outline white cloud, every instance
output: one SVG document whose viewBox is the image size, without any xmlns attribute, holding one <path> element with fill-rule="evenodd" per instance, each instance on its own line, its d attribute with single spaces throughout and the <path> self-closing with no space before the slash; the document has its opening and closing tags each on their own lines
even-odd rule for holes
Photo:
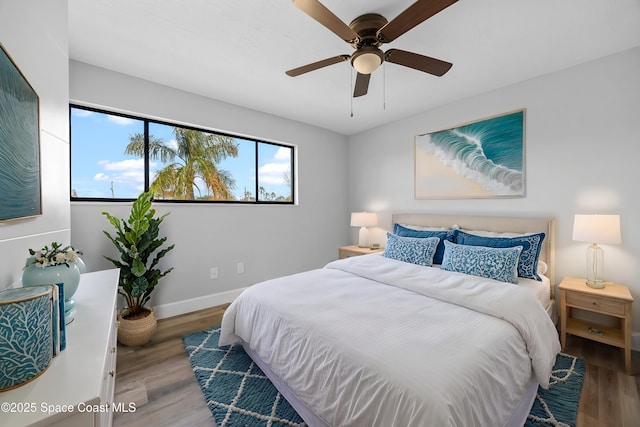
<svg viewBox="0 0 640 427">
<path fill-rule="evenodd" d="M 108 171 L 135 170 L 144 171 L 144 159 L 129 159 L 121 161 L 115 162 L 107 160 L 102 160 L 97 163 Z"/>
<path fill-rule="evenodd" d="M 259 172 L 262 174 L 282 174 L 289 171 L 290 167 L 289 163 L 268 163 L 259 168 Z"/>
<path fill-rule="evenodd" d="M 102 160 L 98 162 L 104 171 L 111 172 L 107 174 L 103 173 L 98 173 L 94 176 L 94 180 L 99 181 L 111 181 L 119 183 L 127 183 L 131 184 L 144 182 L 144 159 L 128 159 L 122 161 L 114 162 L 107 160 Z"/>
<path fill-rule="evenodd" d="M 120 116 L 111 115 L 107 115 L 107 118 L 109 121 L 119 125 L 126 126 L 131 125 L 135 123 L 135 120 L 128 118 Z"/>
<path fill-rule="evenodd" d="M 285 161 L 289 161 L 290 159 L 291 153 L 291 149 L 287 147 L 280 147 L 276 152 L 273 159 Z"/>
<path fill-rule="evenodd" d="M 287 184 L 284 178 L 285 174 L 290 174 L 290 163 L 268 163 L 259 168 L 259 180 L 260 184 L 281 185 Z"/>
<path fill-rule="evenodd" d="M 273 160 L 261 166 L 258 171 L 258 178 L 260 185 L 290 185 L 285 179 L 286 175 L 290 180 L 291 176 L 291 149 L 287 147 L 279 147 L 273 156 Z"/>
</svg>

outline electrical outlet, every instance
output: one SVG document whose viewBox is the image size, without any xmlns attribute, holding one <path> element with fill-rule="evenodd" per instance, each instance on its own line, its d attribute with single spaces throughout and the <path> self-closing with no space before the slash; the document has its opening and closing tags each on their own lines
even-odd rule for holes
<svg viewBox="0 0 640 427">
<path fill-rule="evenodd" d="M 210 270 L 210 278 L 213 279 L 217 279 L 218 277 L 218 268 L 216 267 L 212 267 Z"/>
<path fill-rule="evenodd" d="M 237 265 L 237 273 L 240 274 L 244 273 L 244 263 L 242 262 L 238 262 Z"/>
</svg>

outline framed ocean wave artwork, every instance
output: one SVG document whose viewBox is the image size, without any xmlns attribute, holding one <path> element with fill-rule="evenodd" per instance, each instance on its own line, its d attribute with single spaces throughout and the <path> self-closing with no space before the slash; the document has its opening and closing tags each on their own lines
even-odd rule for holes
<svg viewBox="0 0 640 427">
<path fill-rule="evenodd" d="M 525 110 L 523 109 L 464 124 L 448 129 L 417 135 L 415 139 L 414 156 L 415 162 L 414 185 L 414 198 L 419 199 L 451 199 L 521 197 L 525 197 Z"/>
<path fill-rule="evenodd" d="M 0 221 L 36 216 L 42 214 L 41 197 L 40 162 L 39 113 L 39 97 L 1 44 L 0 45 Z"/>
</svg>

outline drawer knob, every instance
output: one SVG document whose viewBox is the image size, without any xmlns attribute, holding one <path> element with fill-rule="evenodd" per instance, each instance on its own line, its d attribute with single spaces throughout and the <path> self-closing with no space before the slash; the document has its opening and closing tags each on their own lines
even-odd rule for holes
<svg viewBox="0 0 640 427">
<path fill-rule="evenodd" d="M 595 305 L 596 307 L 596 302 L 595 301 L 592 303 L 594 307 Z"/>
</svg>

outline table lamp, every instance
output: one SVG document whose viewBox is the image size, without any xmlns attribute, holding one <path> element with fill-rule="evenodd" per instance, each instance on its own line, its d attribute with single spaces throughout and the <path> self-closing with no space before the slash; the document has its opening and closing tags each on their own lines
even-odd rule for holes
<svg viewBox="0 0 640 427">
<path fill-rule="evenodd" d="M 586 283 L 588 287 L 597 288 L 605 288 L 605 281 L 603 277 L 604 271 L 604 251 L 597 243 L 610 244 L 621 244 L 620 215 L 586 215 L 576 214 L 574 219 L 573 236 L 573 240 L 593 243 L 587 249 Z"/>
<path fill-rule="evenodd" d="M 373 213 L 361 212 L 355 212 L 351 214 L 351 227 L 360 227 L 359 234 L 359 247 L 369 247 L 368 231 L 366 227 L 376 226 L 378 222 L 378 218 L 377 214 Z"/>
</svg>

